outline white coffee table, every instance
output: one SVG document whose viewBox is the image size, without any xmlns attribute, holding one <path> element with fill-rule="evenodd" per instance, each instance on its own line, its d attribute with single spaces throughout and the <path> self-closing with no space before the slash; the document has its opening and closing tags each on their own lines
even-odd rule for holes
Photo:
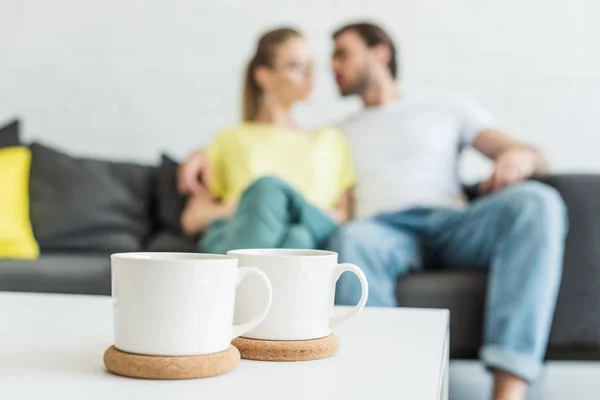
<svg viewBox="0 0 600 400">
<path fill-rule="evenodd" d="M 339 354 L 330 359 L 297 363 L 271 363 L 242 360 L 237 369 L 229 374 L 208 379 L 179 381 L 153 381 L 132 379 L 115 376 L 105 370 L 102 361 L 103 352 L 112 342 L 112 303 L 109 297 L 94 296 L 0 293 L 0 397 L 8 399 L 100 399 L 104 400 L 133 399 L 268 399 L 286 400 L 303 399 L 392 399 L 430 400 L 447 399 L 449 312 L 445 310 L 421 309 L 394 309 L 368 308 L 337 331 L 341 343 Z"/>
</svg>

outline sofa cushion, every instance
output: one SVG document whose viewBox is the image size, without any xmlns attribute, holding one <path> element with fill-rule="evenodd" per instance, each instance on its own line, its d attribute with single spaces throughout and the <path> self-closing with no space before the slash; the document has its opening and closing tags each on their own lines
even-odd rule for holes
<svg viewBox="0 0 600 400">
<path fill-rule="evenodd" d="M 182 233 L 180 222 L 180 217 L 185 205 L 186 198 L 178 192 L 177 185 L 177 171 L 179 164 L 167 155 L 162 155 L 161 165 L 156 169 L 157 181 L 155 195 L 156 222 L 159 229 L 166 229 L 178 234 Z"/>
<path fill-rule="evenodd" d="M 110 260 L 108 255 L 104 254 L 45 254 L 36 260 L 0 260 L 0 291 L 40 292 L 47 293 L 98 294 L 109 295 L 111 290 Z"/>
<path fill-rule="evenodd" d="M 197 252 L 197 244 L 198 238 L 189 237 L 166 230 L 159 232 L 150 239 L 145 250 L 155 252 Z"/>
<path fill-rule="evenodd" d="M 0 257 L 4 257 L 24 259 L 34 259 L 38 257 L 39 253 L 38 245 L 33 235 L 29 214 L 29 187 L 28 183 L 31 160 L 31 154 L 28 148 L 22 147 L 0 148 Z"/>
<path fill-rule="evenodd" d="M 20 146 L 20 124 L 18 120 L 13 120 L 2 126 L 0 126 L 0 148 L 5 147 Z"/>
<path fill-rule="evenodd" d="M 155 168 L 127 163 L 113 162 L 75 158 L 40 144 L 35 143 L 30 146 L 32 154 L 32 163 L 30 179 L 30 191 L 31 219 L 35 235 L 42 251 L 66 251 L 70 250 L 99 252 L 138 251 L 149 234 L 151 226 L 150 210 L 151 194 Z"/>
</svg>

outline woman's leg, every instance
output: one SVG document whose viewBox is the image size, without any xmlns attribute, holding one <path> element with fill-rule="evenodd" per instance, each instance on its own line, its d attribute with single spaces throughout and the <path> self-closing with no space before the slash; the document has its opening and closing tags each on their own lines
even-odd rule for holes
<svg viewBox="0 0 600 400">
<path fill-rule="evenodd" d="M 257 180 L 245 191 L 240 201 L 237 213 L 232 219 L 218 221 L 211 225 L 201 240 L 201 250 L 205 252 L 218 253 L 225 253 L 229 250 L 249 248 L 272 248 L 298 246 L 305 248 L 309 246 L 313 248 L 335 230 L 336 226 L 330 217 L 306 201 L 303 197 L 287 184 L 278 178 L 270 177 L 265 177 Z"/>
<path fill-rule="evenodd" d="M 301 225 L 295 224 L 291 225 L 284 239 L 281 244 L 280 248 L 297 249 L 313 249 L 317 248 L 319 244 L 315 240 L 307 228 Z"/>
</svg>

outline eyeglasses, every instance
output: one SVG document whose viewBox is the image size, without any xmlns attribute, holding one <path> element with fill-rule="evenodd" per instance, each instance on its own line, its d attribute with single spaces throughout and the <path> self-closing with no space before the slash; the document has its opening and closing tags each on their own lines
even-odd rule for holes
<svg viewBox="0 0 600 400">
<path fill-rule="evenodd" d="M 312 74 L 314 69 L 314 66 L 312 62 L 304 62 L 292 61 L 273 69 L 276 71 L 281 72 L 286 72 L 299 73 L 305 76 L 308 76 Z"/>
</svg>

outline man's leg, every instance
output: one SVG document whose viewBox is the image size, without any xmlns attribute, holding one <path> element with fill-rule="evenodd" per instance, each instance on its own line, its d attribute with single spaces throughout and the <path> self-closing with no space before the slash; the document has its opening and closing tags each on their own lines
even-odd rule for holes
<svg viewBox="0 0 600 400">
<path fill-rule="evenodd" d="M 339 263 L 352 263 L 358 265 L 364 272 L 367 278 L 369 286 L 369 295 L 367 306 L 397 306 L 396 293 L 397 279 L 411 268 L 419 265 L 421 258 L 420 248 L 417 236 L 409 231 L 397 229 L 379 221 L 371 219 L 353 221 L 343 226 L 329 242 L 328 249 L 339 252 Z M 335 302 L 340 305 L 354 305 L 358 303 L 361 293 L 361 287 L 357 278 L 352 274 L 342 274 L 337 283 Z"/>
<path fill-rule="evenodd" d="M 432 217 L 430 247 L 432 256 L 443 265 L 470 268 L 490 266 L 485 321 L 485 342 L 480 354 L 486 366 L 495 371 L 495 398 L 518 399 L 524 396 L 525 382 L 536 378 L 543 362 L 561 277 L 564 243 L 567 227 L 566 208 L 558 192 L 551 187 L 535 182 L 526 182 L 511 187 L 499 193 L 480 199 L 464 212 L 441 211 Z"/>
</svg>

